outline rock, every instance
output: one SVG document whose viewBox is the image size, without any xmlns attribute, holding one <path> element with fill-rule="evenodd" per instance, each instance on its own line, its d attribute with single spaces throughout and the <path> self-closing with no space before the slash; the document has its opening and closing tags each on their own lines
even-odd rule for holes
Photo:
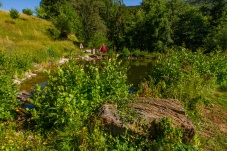
<svg viewBox="0 0 227 151">
<path fill-rule="evenodd" d="M 21 81 L 16 79 L 13 79 L 13 83 L 19 85 L 21 84 Z"/>
<path fill-rule="evenodd" d="M 61 64 L 65 64 L 63 63 L 69 62 L 69 58 L 64 58 L 64 57 L 57 63 Z"/>
<path fill-rule="evenodd" d="M 21 102 L 27 102 L 30 97 L 30 93 L 25 90 L 21 90 L 17 96 L 18 101 Z"/>
<path fill-rule="evenodd" d="M 127 129 L 128 133 L 134 134 L 147 135 L 151 135 L 151 137 L 155 137 L 157 133 L 156 132 L 156 125 L 157 127 L 156 121 L 159 121 L 165 117 L 169 117 L 173 119 L 174 123 L 173 126 L 179 128 L 183 133 L 183 140 L 186 142 L 190 142 L 193 138 L 196 132 L 196 130 L 190 119 L 186 116 L 185 111 L 181 104 L 178 100 L 174 99 L 165 99 L 153 98 L 141 97 L 136 99 L 134 103 L 127 104 L 127 106 L 136 111 L 136 116 L 130 121 L 124 121 L 124 117 L 122 117 L 122 113 L 118 110 L 117 111 L 117 106 L 110 104 L 104 104 L 100 109 L 100 119 L 106 130 L 111 132 L 113 135 L 124 134 Z M 125 115 L 128 116 L 130 115 Z"/>
</svg>

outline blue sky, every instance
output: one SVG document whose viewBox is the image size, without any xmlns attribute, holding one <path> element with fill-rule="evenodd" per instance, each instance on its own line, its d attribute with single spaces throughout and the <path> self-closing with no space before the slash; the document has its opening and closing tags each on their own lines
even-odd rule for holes
<svg viewBox="0 0 227 151">
<path fill-rule="evenodd" d="M 0 10 L 8 10 L 8 11 L 12 8 L 17 9 L 21 13 L 24 8 L 29 8 L 33 10 L 35 10 L 35 7 L 38 7 L 41 0 L 0 0 L 0 1 L 3 5 L 4 6 L 0 7 Z M 138 5 L 143 1 L 141 0 L 124 0 L 125 5 L 128 6 L 133 6 Z"/>
</svg>

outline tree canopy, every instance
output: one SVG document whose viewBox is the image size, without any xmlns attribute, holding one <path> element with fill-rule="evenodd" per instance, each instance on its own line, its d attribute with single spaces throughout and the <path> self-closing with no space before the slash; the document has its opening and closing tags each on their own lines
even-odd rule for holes
<svg viewBox="0 0 227 151">
<path fill-rule="evenodd" d="M 126 7 L 123 0 L 42 0 L 40 4 L 40 8 L 37 9 L 40 15 L 40 17 L 52 20 L 57 29 L 60 33 L 59 38 L 67 38 L 67 34 L 74 34 L 89 47 L 95 48 L 99 46 L 103 43 L 106 43 L 107 47 L 119 52 L 125 47 L 131 51 L 138 49 L 151 52 L 155 51 L 160 52 L 165 52 L 169 47 L 178 46 L 183 46 L 192 50 L 193 51 L 201 48 L 205 49 L 205 52 L 210 52 L 219 49 L 226 50 L 227 24 L 227 4 L 226 0 L 204 0 L 197 1 L 189 0 L 185 1 L 181 0 L 143 0 L 140 6 L 132 7 Z"/>
</svg>

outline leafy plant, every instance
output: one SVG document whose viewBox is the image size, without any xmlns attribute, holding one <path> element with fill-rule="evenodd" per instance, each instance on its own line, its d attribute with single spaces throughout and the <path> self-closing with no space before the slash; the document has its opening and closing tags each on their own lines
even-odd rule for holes
<svg viewBox="0 0 227 151">
<path fill-rule="evenodd" d="M 31 9 L 27 8 L 26 8 L 22 10 L 23 13 L 29 15 L 33 15 L 33 11 Z"/>
<path fill-rule="evenodd" d="M 0 86 L 1 84 L 0 91 L 0 121 L 12 121 L 16 114 L 15 110 L 16 110 L 18 103 L 18 102 L 15 95 L 17 93 L 18 89 L 16 85 L 14 84 L 12 78 L 5 72 L 7 71 L 1 71 L 0 69 Z"/>
<path fill-rule="evenodd" d="M 220 61 L 225 57 L 216 57 L 216 55 L 208 56 L 205 55 L 200 52 L 196 52 L 194 53 L 190 51 L 183 49 L 179 49 L 170 51 L 165 55 L 159 56 L 159 58 L 154 62 L 153 67 L 149 72 L 149 82 L 148 83 L 149 91 L 147 91 L 147 95 L 151 95 L 155 97 L 175 98 L 180 100 L 184 105 L 188 109 L 192 111 L 198 111 L 198 106 L 201 102 L 206 104 L 209 103 L 209 95 L 211 95 L 212 91 L 216 86 L 220 80 L 224 70 L 219 70 L 224 69 L 224 65 L 217 65 L 218 62 L 222 64 Z M 217 70 L 216 66 L 221 67 Z M 144 90 L 139 93 L 143 94 Z M 145 87 L 143 85 L 142 91 Z"/>
<path fill-rule="evenodd" d="M 12 8 L 10 11 L 10 14 L 11 18 L 15 19 L 19 18 L 19 12 L 15 9 Z"/>
<path fill-rule="evenodd" d="M 128 93 L 126 82 L 126 73 L 125 69 L 120 68 L 120 63 L 116 63 L 116 58 L 110 60 L 99 67 L 89 66 L 84 69 L 82 66 L 79 66 L 72 62 L 64 66 L 58 68 L 53 75 L 57 76 L 51 76 L 47 86 L 43 90 L 38 86 L 34 92 L 34 103 L 37 107 L 34 113 L 34 118 L 39 124 L 40 127 L 47 128 L 55 127 L 60 129 L 68 125 L 75 125 L 88 119 L 91 114 L 95 113 L 98 108 L 104 103 L 112 100 L 116 102 L 122 98 L 127 97 Z"/>
<path fill-rule="evenodd" d="M 173 127 L 173 121 L 171 118 L 165 117 L 160 120 L 161 121 L 156 121 L 156 126 L 157 138 L 154 142 L 153 148 L 156 150 L 175 150 L 179 151 L 184 150 L 195 150 L 195 151 L 199 149 L 197 146 L 197 143 L 196 145 L 192 145 L 188 144 L 187 145 L 183 143 L 183 136 L 181 130 L 177 128 Z"/>
<path fill-rule="evenodd" d="M 129 57 L 130 56 L 130 52 L 128 48 L 124 47 L 122 51 L 122 56 L 125 57 Z"/>
<path fill-rule="evenodd" d="M 132 56 L 136 57 L 140 57 L 141 55 L 141 51 L 138 49 L 137 49 L 133 51 Z"/>
</svg>

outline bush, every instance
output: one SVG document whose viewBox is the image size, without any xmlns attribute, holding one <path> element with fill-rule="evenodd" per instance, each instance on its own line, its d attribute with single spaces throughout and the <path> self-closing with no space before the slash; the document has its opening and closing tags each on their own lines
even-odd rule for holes
<svg viewBox="0 0 227 151">
<path fill-rule="evenodd" d="M 135 49 L 137 50 L 134 50 L 132 56 L 135 57 L 140 57 L 141 55 L 141 51 L 139 49 Z"/>
<path fill-rule="evenodd" d="M 41 128 L 56 128 L 61 129 L 67 126 L 76 126 L 81 127 L 84 121 L 88 120 L 91 115 L 95 113 L 100 106 L 104 103 L 112 100 L 116 102 L 123 98 L 127 97 L 128 93 L 126 82 L 126 68 L 122 69 L 116 59 L 111 59 L 106 63 L 105 63 L 99 67 L 95 67 L 91 65 L 86 68 L 86 71 L 82 66 L 78 66 L 75 62 L 70 62 L 63 66 L 58 68 L 54 74 L 52 74 L 56 76 L 50 76 L 47 86 L 43 90 L 38 86 L 34 92 L 34 98 L 33 103 L 37 106 L 36 110 L 33 114 L 35 119 Z"/>
<path fill-rule="evenodd" d="M 61 57 L 61 56 L 60 52 L 53 47 L 52 46 L 48 48 L 47 51 L 49 58 L 53 58 L 56 59 Z"/>
<path fill-rule="evenodd" d="M 47 13 L 46 13 L 44 8 L 42 7 L 35 7 L 35 15 L 36 13 L 37 17 L 42 18 L 48 18 L 47 15 Z"/>
<path fill-rule="evenodd" d="M 17 102 L 16 98 L 15 94 L 17 93 L 17 89 L 16 85 L 14 85 L 12 80 L 9 75 L 8 75 L 4 72 L 5 73 L 1 73 L 4 71 L 0 71 L 0 86 L 1 84 L 0 93 L 0 124 L 2 120 L 4 121 L 8 120 L 12 120 L 16 113 L 15 111 L 18 105 L 18 100 Z"/>
<path fill-rule="evenodd" d="M 29 15 L 33 15 L 33 11 L 31 9 L 27 8 L 25 9 L 24 9 L 21 11 L 25 14 Z"/>
<path fill-rule="evenodd" d="M 130 52 L 128 48 L 124 47 L 122 51 L 122 56 L 125 57 L 129 57 L 130 56 Z"/>
<path fill-rule="evenodd" d="M 10 14 L 11 18 L 15 19 L 19 18 L 19 12 L 15 9 L 12 8 L 10 11 Z"/>
<path fill-rule="evenodd" d="M 218 61 L 223 60 L 221 56 L 217 57 L 217 55 L 207 56 L 199 52 L 194 53 L 188 50 L 182 49 L 180 50 L 174 50 L 170 51 L 165 55 L 159 57 L 154 63 L 151 70 L 149 72 L 150 80 L 149 87 L 152 89 L 149 91 L 149 95 L 154 95 L 151 97 L 155 97 L 174 98 L 179 99 L 185 106 L 189 110 L 193 111 L 197 111 L 197 108 L 200 102 L 206 104 L 209 102 L 209 95 L 211 95 L 213 90 L 216 86 L 218 81 L 224 78 L 225 73 L 227 72 L 223 69 L 227 66 Z M 221 65 L 217 65 L 218 62 Z"/>
<path fill-rule="evenodd" d="M 61 31 L 56 28 L 57 27 L 51 27 L 53 28 L 49 28 L 48 31 L 51 37 L 55 40 L 59 39 L 60 37 Z"/>
</svg>

